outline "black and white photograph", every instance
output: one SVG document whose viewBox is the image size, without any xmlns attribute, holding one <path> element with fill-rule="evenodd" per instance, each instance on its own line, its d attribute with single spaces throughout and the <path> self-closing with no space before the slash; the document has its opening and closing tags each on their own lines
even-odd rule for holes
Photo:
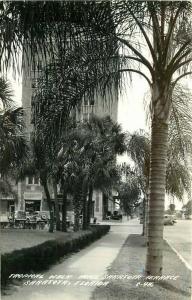
<svg viewBox="0 0 192 300">
<path fill-rule="evenodd" d="M 0 0 L 0 213 L 1 239 L 1 300 L 190 300 L 192 296 L 191 280 L 192 276 L 192 1 L 94 0 L 36 0 Z"/>
</svg>

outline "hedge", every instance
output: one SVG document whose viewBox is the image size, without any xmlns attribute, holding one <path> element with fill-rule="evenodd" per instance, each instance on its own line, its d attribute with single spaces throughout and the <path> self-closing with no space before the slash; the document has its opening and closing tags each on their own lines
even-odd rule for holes
<svg viewBox="0 0 192 300">
<path fill-rule="evenodd" d="M 70 253 L 75 252 L 83 248 L 104 235 L 110 230 L 110 225 L 92 225 L 89 231 L 84 232 L 83 234 L 77 237 L 67 241 L 62 241 L 61 239 L 49 240 L 43 243 L 29 248 L 25 248 L 20 250 L 16 250 L 10 253 L 3 254 L 1 257 L 1 283 L 3 287 L 12 280 L 8 277 L 12 274 L 21 274 L 32 273 L 48 269 L 50 265 L 54 264 L 56 262 L 61 258 L 66 255 Z"/>
</svg>

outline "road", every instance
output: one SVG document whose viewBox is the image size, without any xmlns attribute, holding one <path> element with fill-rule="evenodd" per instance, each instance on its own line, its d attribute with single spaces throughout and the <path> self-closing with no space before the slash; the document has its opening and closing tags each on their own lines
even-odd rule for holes
<svg viewBox="0 0 192 300">
<path fill-rule="evenodd" d="M 187 266 L 192 269 L 192 222 L 189 220 L 177 220 L 177 223 L 173 226 L 168 226 L 168 225 L 164 227 L 164 237 L 168 242 L 172 248 L 174 248 L 178 255 L 182 259 L 186 266 Z"/>
</svg>

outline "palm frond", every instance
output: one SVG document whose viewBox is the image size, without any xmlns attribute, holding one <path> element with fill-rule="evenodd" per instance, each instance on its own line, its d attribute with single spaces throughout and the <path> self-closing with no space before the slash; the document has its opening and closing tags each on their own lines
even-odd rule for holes
<svg viewBox="0 0 192 300">
<path fill-rule="evenodd" d="M 10 83 L 2 77 L 0 77 L 0 110 L 4 110 L 2 109 L 10 107 L 10 105 L 14 105 L 13 104 L 12 96 L 13 98 L 13 93 L 11 89 Z"/>
</svg>

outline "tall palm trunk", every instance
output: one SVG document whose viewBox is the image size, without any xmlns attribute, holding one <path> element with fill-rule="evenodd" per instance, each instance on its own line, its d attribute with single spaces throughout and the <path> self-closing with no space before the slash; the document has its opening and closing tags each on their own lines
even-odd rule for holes
<svg viewBox="0 0 192 300">
<path fill-rule="evenodd" d="M 62 201 L 62 230 L 63 232 L 67 232 L 67 191 L 65 187 L 64 182 L 62 182 L 62 194 L 63 192 Z"/>
<path fill-rule="evenodd" d="M 73 202 L 74 208 L 74 231 L 78 231 L 80 228 L 80 219 L 82 204 L 81 200 L 82 200 L 81 190 L 79 190 L 76 194 L 75 192 L 74 199 L 74 204 Z"/>
<path fill-rule="evenodd" d="M 146 193 L 144 195 L 144 210 L 143 225 L 143 234 L 146 238 L 147 236 L 148 228 L 149 212 L 149 187 L 146 188 Z"/>
<path fill-rule="evenodd" d="M 152 125 L 151 153 L 150 170 L 150 178 L 149 201 L 149 213 L 148 232 L 147 251 L 147 255 L 146 270 L 147 274 L 158 275 L 162 275 L 163 251 L 163 245 L 164 211 L 165 190 L 166 176 L 167 155 L 168 135 L 168 125 L 158 120 L 153 120 Z"/>
<path fill-rule="evenodd" d="M 53 187 L 54 195 L 55 207 L 56 223 L 56 230 L 59 231 L 60 231 L 61 227 L 60 229 L 60 219 L 59 206 L 57 194 L 57 184 L 55 180 L 53 180 Z"/>
<path fill-rule="evenodd" d="M 148 194 L 145 200 L 145 211 L 144 226 L 144 236 L 147 237 L 148 231 L 148 226 L 149 214 L 148 203 L 149 203 Z"/>
<path fill-rule="evenodd" d="M 45 192 L 46 197 L 49 210 L 50 216 L 49 232 L 52 233 L 53 233 L 54 227 L 54 217 L 52 204 L 50 195 L 47 183 L 48 182 L 44 179 L 42 180 L 41 178 L 41 182 Z"/>
<path fill-rule="evenodd" d="M 108 198 L 106 194 L 103 194 L 103 220 L 105 220 L 107 215 L 108 207 Z"/>
<path fill-rule="evenodd" d="M 86 230 L 88 225 L 87 218 L 87 207 L 88 209 L 87 200 L 87 187 L 84 187 L 82 192 L 82 196 L 83 210 L 83 220 L 82 229 L 85 230 Z"/>
<path fill-rule="evenodd" d="M 88 199 L 87 208 L 87 228 L 90 224 L 91 212 L 92 201 L 93 193 L 93 188 L 91 184 L 89 187 Z"/>
<path fill-rule="evenodd" d="M 146 232 L 146 221 L 145 223 L 146 217 L 146 199 L 144 196 L 143 201 L 143 228 L 142 235 L 145 236 Z"/>
<path fill-rule="evenodd" d="M 61 183 L 61 188 L 63 197 L 62 198 L 62 230 L 63 232 L 67 232 L 67 189 L 65 183 L 65 182 L 62 178 Z"/>
</svg>

